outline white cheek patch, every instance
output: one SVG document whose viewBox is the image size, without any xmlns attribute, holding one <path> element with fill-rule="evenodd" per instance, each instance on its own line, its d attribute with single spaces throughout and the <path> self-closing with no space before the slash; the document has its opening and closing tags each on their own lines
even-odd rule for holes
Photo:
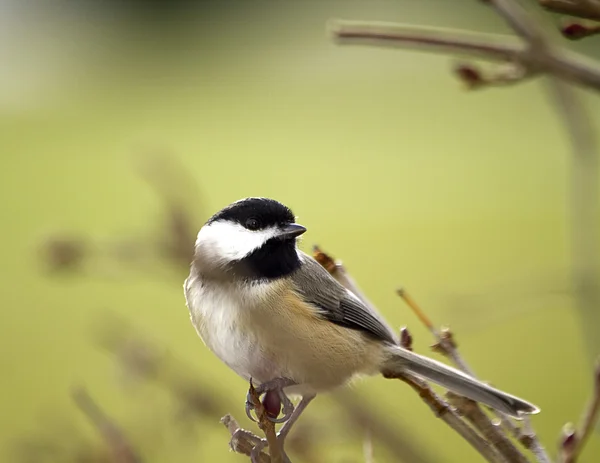
<svg viewBox="0 0 600 463">
<path fill-rule="evenodd" d="M 241 259 L 260 247 L 267 241 L 277 235 L 277 229 L 273 228 L 268 228 L 263 230 L 253 231 L 244 228 L 241 224 L 225 221 L 217 221 L 203 227 L 198 234 L 196 244 L 196 246 L 203 256 L 210 260 L 226 263 Z"/>
</svg>

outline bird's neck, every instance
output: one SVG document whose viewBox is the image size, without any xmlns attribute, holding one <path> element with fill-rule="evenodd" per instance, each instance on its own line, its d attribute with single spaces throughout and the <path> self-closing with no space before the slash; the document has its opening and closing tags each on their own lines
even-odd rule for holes
<svg viewBox="0 0 600 463">
<path fill-rule="evenodd" d="M 272 239 L 242 259 L 231 263 L 231 269 L 233 274 L 246 280 L 256 281 L 267 280 L 276 280 L 290 275 L 300 268 L 301 263 L 296 246 L 295 240 L 286 240 Z"/>
</svg>

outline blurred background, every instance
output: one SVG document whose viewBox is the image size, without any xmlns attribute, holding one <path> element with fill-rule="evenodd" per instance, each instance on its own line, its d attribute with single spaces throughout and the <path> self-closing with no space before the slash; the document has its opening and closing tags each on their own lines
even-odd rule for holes
<svg viewBox="0 0 600 463">
<path fill-rule="evenodd" d="M 591 390 L 591 365 L 600 349 L 600 312 L 577 309 L 571 293 L 568 206 L 569 144 L 560 120 L 538 79 L 510 88 L 468 92 L 450 73 L 452 58 L 409 51 L 337 46 L 327 36 L 326 23 L 332 18 L 392 21 L 503 34 L 509 32 L 495 14 L 476 2 L 447 3 L 437 0 L 273 2 L 0 0 L 0 204 L 2 219 L 0 305 L 0 462 L 112 461 L 97 429 L 104 412 L 118 425 L 145 462 L 248 461 L 228 451 L 229 435 L 218 418 L 231 412 L 244 427 L 257 431 L 242 412 L 247 386 L 204 347 L 191 325 L 182 292 L 190 247 L 204 220 L 230 202 L 246 196 L 270 196 L 290 205 L 308 230 L 302 245 L 307 252 L 315 243 L 342 260 L 362 288 L 395 327 L 409 325 L 418 352 L 430 353 L 431 336 L 395 295 L 395 288 L 405 286 L 435 322 L 451 326 L 466 359 L 481 377 L 542 407 L 532 423 L 552 453 L 562 424 L 577 420 Z M 301 461 L 363 462 L 361 420 L 344 419 L 343 397 L 349 397 L 403 437 L 419 458 L 374 440 L 375 461 L 478 461 L 479 457 L 401 383 L 371 377 L 352 386 L 355 396 L 319 397 L 304 415 L 291 451 Z M 598 38 L 570 46 L 600 60 Z M 591 114 L 600 112 L 600 98 L 581 92 Z M 600 452 L 600 441 L 595 434 L 586 455 Z"/>
</svg>

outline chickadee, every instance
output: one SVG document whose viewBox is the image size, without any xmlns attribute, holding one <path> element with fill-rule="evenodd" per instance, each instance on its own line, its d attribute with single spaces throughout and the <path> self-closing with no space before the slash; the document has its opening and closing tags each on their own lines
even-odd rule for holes
<svg viewBox="0 0 600 463">
<path fill-rule="evenodd" d="M 357 375 L 375 375 L 387 370 L 406 372 L 436 383 L 456 393 L 515 417 L 540 412 L 535 405 L 491 387 L 449 366 L 400 347 L 398 337 L 382 317 L 334 279 L 318 262 L 297 248 L 297 238 L 307 230 L 296 222 L 291 209 L 276 201 L 265 198 L 246 198 L 231 204 L 210 218 L 198 233 L 190 274 L 184 284 L 184 292 L 192 323 L 205 344 L 226 364 L 244 379 L 257 381 L 264 386 L 261 392 L 279 387 L 291 394 L 300 395 L 302 399 L 280 431 L 280 438 L 284 438 L 289 429 L 316 394 L 343 385 Z"/>
</svg>

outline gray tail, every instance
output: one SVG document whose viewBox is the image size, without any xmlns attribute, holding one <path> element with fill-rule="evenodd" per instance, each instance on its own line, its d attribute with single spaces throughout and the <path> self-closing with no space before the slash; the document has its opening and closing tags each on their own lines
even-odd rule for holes
<svg viewBox="0 0 600 463">
<path fill-rule="evenodd" d="M 540 411 L 538 407 L 524 400 L 494 388 L 456 369 L 434 360 L 420 355 L 397 346 L 390 346 L 389 351 L 390 355 L 384 364 L 384 369 L 397 372 L 401 371 L 411 373 L 417 376 L 435 383 L 457 394 L 486 405 L 496 410 L 520 419 L 522 414 L 535 414 Z"/>
</svg>

